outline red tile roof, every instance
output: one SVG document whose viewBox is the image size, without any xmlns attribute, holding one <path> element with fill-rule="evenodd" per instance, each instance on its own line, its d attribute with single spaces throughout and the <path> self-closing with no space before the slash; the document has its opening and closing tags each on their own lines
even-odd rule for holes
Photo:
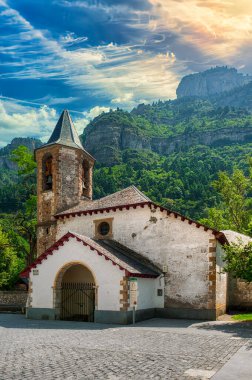
<svg viewBox="0 0 252 380">
<path fill-rule="evenodd" d="M 124 270 L 126 276 L 140 277 L 155 278 L 159 276 L 161 272 L 158 268 L 154 268 L 154 264 L 151 265 L 146 263 L 146 258 L 142 257 L 143 263 L 135 257 L 140 257 L 143 256 L 130 250 L 123 246 L 116 244 L 111 247 L 108 245 L 102 245 L 90 238 L 86 236 L 81 235 L 71 232 L 69 232 L 61 238 L 52 246 L 48 249 L 41 255 L 30 265 L 24 270 L 20 274 L 20 278 L 27 278 L 32 269 L 35 268 L 48 258 L 49 255 L 52 255 L 62 246 L 71 239 L 75 239 L 82 244 L 89 247 L 89 249 L 100 256 L 104 256 L 105 260 L 111 261 L 111 264 L 118 267 L 119 270 Z"/>
<path fill-rule="evenodd" d="M 81 201 L 78 205 L 56 215 L 56 217 L 59 216 L 78 212 L 108 208 L 115 207 L 123 205 L 129 205 L 145 203 L 152 201 L 139 190 L 134 186 L 129 187 L 117 192 L 94 201 L 90 200 L 85 200 Z"/>
</svg>

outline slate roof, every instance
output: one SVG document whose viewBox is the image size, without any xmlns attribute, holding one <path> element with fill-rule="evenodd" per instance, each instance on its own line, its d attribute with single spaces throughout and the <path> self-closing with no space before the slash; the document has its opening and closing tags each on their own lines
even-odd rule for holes
<svg viewBox="0 0 252 380">
<path fill-rule="evenodd" d="M 80 149 L 82 150 L 91 157 L 92 157 L 84 148 L 81 142 L 77 132 L 75 128 L 68 110 L 64 110 L 61 114 L 61 115 L 56 125 L 50 138 L 47 143 L 40 147 L 42 148 L 48 145 L 56 144 L 60 144 L 62 145 Z"/>
<path fill-rule="evenodd" d="M 126 270 L 125 276 L 130 276 L 139 277 L 156 278 L 163 272 L 149 260 L 140 254 L 133 251 L 115 241 L 97 241 L 86 236 L 77 234 L 70 231 L 57 241 L 53 246 L 48 249 L 41 255 L 30 265 L 26 269 L 20 273 L 20 278 L 27 278 L 32 269 L 37 267 L 39 265 L 51 255 L 67 242 L 69 239 L 76 238 L 76 240 L 86 246 L 88 246 L 93 253 L 100 256 L 104 256 L 107 261 L 111 261 L 111 265 L 118 266 L 120 270 Z"/>
<path fill-rule="evenodd" d="M 148 259 L 143 256 L 143 255 L 136 252 L 123 245 L 116 241 L 112 240 L 107 240 L 97 240 L 96 242 L 102 247 L 108 251 L 108 252 L 130 268 L 129 272 L 145 274 L 156 276 L 160 275 L 162 273 L 160 269 L 156 266 Z M 134 268 L 134 272 L 133 271 Z"/>
<path fill-rule="evenodd" d="M 94 201 L 90 200 L 82 200 L 78 205 L 56 215 L 64 215 L 70 213 L 83 211 L 96 210 L 100 209 L 120 206 L 125 205 L 137 204 L 141 203 L 150 202 L 152 201 L 139 190 L 134 186 L 129 187 L 117 192 Z"/>
</svg>

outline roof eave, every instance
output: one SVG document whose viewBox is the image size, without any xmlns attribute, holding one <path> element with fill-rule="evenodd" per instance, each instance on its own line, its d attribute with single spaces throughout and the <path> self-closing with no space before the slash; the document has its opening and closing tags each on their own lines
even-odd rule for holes
<svg viewBox="0 0 252 380">
<path fill-rule="evenodd" d="M 123 208 L 129 209 L 130 208 L 144 207 L 146 205 L 151 206 L 151 204 L 154 208 L 158 208 L 162 211 L 167 211 L 168 215 L 173 214 L 176 218 L 180 217 L 182 221 L 186 220 L 191 224 L 195 224 L 197 228 L 203 227 L 205 231 L 212 231 L 218 241 L 223 245 L 228 244 L 228 242 L 225 236 L 222 232 L 205 225 L 185 216 L 184 216 L 177 212 L 171 210 L 167 208 L 161 206 L 151 201 L 144 202 L 140 202 L 136 203 L 119 205 L 88 210 L 88 209 L 59 214 L 54 215 L 56 219 L 65 218 L 69 218 L 70 216 L 91 215 L 94 213 L 102 212 L 100 213 L 119 210 L 122 211 Z"/>
<path fill-rule="evenodd" d="M 64 144 L 59 141 L 55 142 L 53 142 L 49 144 L 46 143 L 39 147 L 35 149 L 34 150 L 34 158 L 35 156 L 37 151 L 41 149 L 49 147 L 54 145 L 58 145 L 74 149 L 79 149 L 83 151 L 95 164 L 96 160 L 91 154 L 86 151 L 84 147 L 79 147 L 81 146 L 76 145 L 76 147 L 70 145 Z"/>
</svg>

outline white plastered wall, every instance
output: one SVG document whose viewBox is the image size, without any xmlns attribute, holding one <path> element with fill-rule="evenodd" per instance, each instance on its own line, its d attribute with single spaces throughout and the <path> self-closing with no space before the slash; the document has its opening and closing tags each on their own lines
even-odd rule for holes
<svg viewBox="0 0 252 380">
<path fill-rule="evenodd" d="M 174 307 L 197 308 L 207 308 L 208 299 L 209 275 L 209 239 L 215 239 L 211 231 L 204 231 L 203 227 L 197 228 L 195 224 L 191 224 L 186 220 L 182 221 L 180 217 L 176 218 L 173 214 L 168 215 L 166 211 L 155 210 L 145 206 L 144 208 L 138 207 L 134 210 L 133 208 L 95 214 L 91 215 L 71 217 L 58 221 L 58 239 L 70 230 L 87 236 L 94 237 L 94 220 L 99 220 L 113 217 L 113 238 L 128 247 L 144 255 L 150 259 L 162 269 L 163 265 L 168 266 L 168 271 L 165 282 L 165 306 Z"/>
<path fill-rule="evenodd" d="M 125 271 L 113 265 L 111 261 L 107 261 L 103 256 L 99 256 L 95 251 L 90 250 L 88 246 L 84 246 L 74 238 L 69 238 L 71 239 L 52 254 L 54 255 L 48 255 L 47 260 L 43 260 L 41 264 L 37 265 L 39 275 L 34 275 L 31 271 L 32 291 L 32 302 L 31 306 L 34 308 L 53 308 L 53 288 L 56 277 L 61 268 L 70 262 L 77 263 L 81 263 L 91 271 L 95 279 L 98 289 L 97 310 L 120 310 L 120 280 L 123 278 Z"/>
<path fill-rule="evenodd" d="M 140 278 L 139 277 L 137 281 L 138 283 L 138 300 L 137 309 L 159 308 L 163 308 L 164 306 L 164 282 L 163 278 L 160 277 L 156 279 Z M 157 292 L 158 288 L 162 290 L 162 296 L 158 296 Z"/>
</svg>

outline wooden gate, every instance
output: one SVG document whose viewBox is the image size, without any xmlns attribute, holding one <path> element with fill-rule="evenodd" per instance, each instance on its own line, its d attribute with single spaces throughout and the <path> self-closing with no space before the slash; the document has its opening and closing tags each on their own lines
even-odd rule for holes
<svg viewBox="0 0 252 380">
<path fill-rule="evenodd" d="M 79 321 L 92 322 L 94 321 L 95 297 L 95 285 L 91 283 L 62 283 L 61 290 L 61 308 L 60 319 L 65 320 Z"/>
</svg>

